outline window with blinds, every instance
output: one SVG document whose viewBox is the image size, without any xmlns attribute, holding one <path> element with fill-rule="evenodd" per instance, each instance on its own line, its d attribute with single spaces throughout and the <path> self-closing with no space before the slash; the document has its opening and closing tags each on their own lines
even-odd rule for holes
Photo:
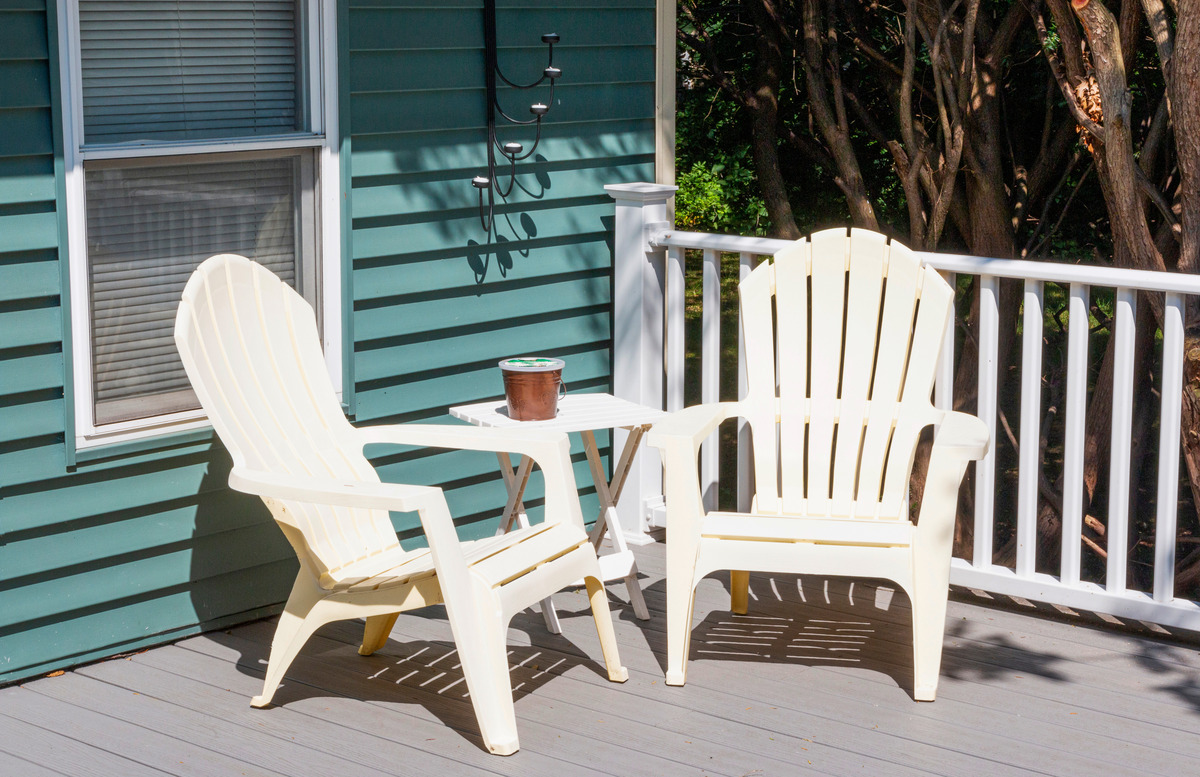
<svg viewBox="0 0 1200 777">
<path fill-rule="evenodd" d="M 197 408 L 198 403 L 189 385 L 173 341 L 174 316 L 185 284 L 196 265 L 215 253 L 236 253 L 260 262 L 297 289 L 314 284 L 297 277 L 298 258 L 314 239 L 312 217 L 300 217 L 312 207 L 304 185 L 311 176 L 311 152 L 277 158 L 129 166 L 95 165 L 86 171 L 93 363 L 93 398 L 97 425 Z"/>
<path fill-rule="evenodd" d="M 195 267 L 212 254 L 237 252 L 263 264 L 301 292 L 318 310 L 318 158 L 323 139 L 313 134 L 306 95 L 306 15 L 313 3 L 276 0 L 77 0 L 79 56 L 75 85 L 82 108 L 82 138 L 74 138 L 82 158 L 82 204 L 86 252 L 91 417 L 83 426 L 96 434 L 155 425 L 156 418 L 198 409 L 173 341 L 174 317 L 183 288 Z M 255 141 L 254 145 L 238 151 L 243 141 Z"/>
<path fill-rule="evenodd" d="M 284 0 L 138 0 L 134 2 L 79 0 L 79 17 L 84 140 L 87 144 L 147 141 L 199 140 L 287 133 L 303 129 L 300 88 L 302 80 L 297 3 Z"/>
</svg>

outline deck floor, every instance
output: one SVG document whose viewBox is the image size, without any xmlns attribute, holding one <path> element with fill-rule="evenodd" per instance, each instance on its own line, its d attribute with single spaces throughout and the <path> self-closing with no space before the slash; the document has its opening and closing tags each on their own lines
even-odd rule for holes
<svg viewBox="0 0 1200 777">
<path fill-rule="evenodd" d="M 1096 616 L 1017 611 L 960 589 L 951 600 L 938 702 L 912 701 L 908 601 L 881 583 L 773 575 L 752 575 L 751 615 L 731 616 L 724 580 L 707 578 L 699 590 L 687 687 L 674 689 L 663 684 L 664 617 L 663 544 L 636 548 L 652 620 L 635 620 L 621 584 L 610 585 L 623 660 L 631 675 L 624 686 L 606 682 L 584 594 L 570 591 L 556 596 L 565 634 L 549 635 L 538 613 L 521 613 L 510 629 L 510 655 L 521 750 L 508 758 L 489 755 L 482 747 L 442 609 L 401 616 L 386 648 L 370 658 L 356 655 L 360 626 L 352 622 L 325 627 L 307 644 L 268 710 L 250 709 L 249 697 L 259 691 L 274 620 L 254 623 L 0 690 L 0 775 L 136 777 L 140 775 L 431 775 L 492 774 L 550 777 L 569 775 L 949 775 L 1194 775 L 1200 767 L 1200 643 L 1195 634 L 1171 635 L 1137 624 L 1113 629 Z"/>
</svg>

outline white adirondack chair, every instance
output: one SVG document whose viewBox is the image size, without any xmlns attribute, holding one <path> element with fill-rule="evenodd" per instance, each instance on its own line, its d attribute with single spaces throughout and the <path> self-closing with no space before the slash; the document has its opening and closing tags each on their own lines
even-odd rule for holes
<svg viewBox="0 0 1200 777">
<path fill-rule="evenodd" d="M 251 704 L 267 706 L 293 658 L 317 627 L 336 620 L 366 618 L 361 654 L 367 655 L 384 645 L 400 611 L 444 603 L 484 742 L 491 753 L 513 754 L 518 744 L 506 648 L 506 628 L 513 614 L 581 578 L 585 581 L 610 680 L 625 682 L 596 555 L 583 525 L 566 434 L 439 425 L 410 425 L 355 428 L 345 419 L 325 369 L 312 307 L 268 270 L 240 256 L 222 255 L 205 260 L 187 283 L 176 320 L 175 339 L 189 377 L 214 428 L 233 458 L 230 487 L 262 498 L 297 553 L 300 570 L 273 640 L 263 691 Z M 374 443 L 511 452 L 529 455 L 544 469 L 546 522 L 475 542 L 460 542 L 440 488 L 383 483 L 362 452 L 364 445 Z M 429 549 L 403 550 L 387 511 L 418 512 Z"/>
<path fill-rule="evenodd" d="M 709 572 L 731 569 L 732 610 L 744 614 L 748 604 L 748 571 L 887 578 L 901 585 L 912 603 L 916 700 L 934 700 L 941 657 L 952 537 L 959 485 L 968 461 L 982 457 L 989 441 L 985 425 L 973 416 L 935 409 L 931 402 L 932 381 L 944 333 L 952 317 L 953 291 L 933 269 L 923 268 L 908 248 L 870 231 L 823 230 L 789 246 L 755 269 L 739 286 L 748 381 L 745 400 L 688 407 L 653 428 L 647 441 L 664 454 L 667 519 L 667 684 L 685 683 L 695 585 Z M 755 493 L 750 513 L 704 512 L 696 467 L 698 447 L 723 420 L 744 417 L 752 430 Z M 933 423 L 937 428 L 918 524 L 909 521 L 909 478 L 920 431 Z"/>
</svg>

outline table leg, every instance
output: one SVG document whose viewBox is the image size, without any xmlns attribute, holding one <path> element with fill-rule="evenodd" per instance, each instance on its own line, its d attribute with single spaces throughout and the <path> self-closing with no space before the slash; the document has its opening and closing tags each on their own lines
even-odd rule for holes
<svg viewBox="0 0 1200 777">
<path fill-rule="evenodd" d="M 509 498 L 503 512 L 497 534 L 502 534 L 510 531 L 515 520 L 518 526 L 524 528 L 530 525 L 522 500 L 523 494 L 532 470 L 533 461 L 529 457 L 523 456 L 519 465 L 514 473 L 509 453 L 498 451 L 497 455 Z"/>
<path fill-rule="evenodd" d="M 520 463 L 514 472 L 509 454 L 505 452 L 497 452 L 500 467 L 509 495 L 508 500 L 501 518 L 497 534 L 504 534 L 511 530 L 514 520 L 519 528 L 528 528 L 530 524 L 522 499 L 533 465 L 533 460 L 527 456 L 522 456 Z M 547 629 L 553 634 L 561 634 L 561 626 L 550 595 L 541 601 L 542 612 Z"/>
<path fill-rule="evenodd" d="M 632 459 L 644 431 L 644 427 L 635 427 L 631 432 L 614 471 L 614 478 L 611 487 L 606 477 L 593 432 L 589 431 L 582 432 L 589 465 L 600 503 L 600 511 L 590 537 L 597 550 L 606 533 L 612 540 L 615 552 L 599 557 L 602 572 L 607 580 L 622 578 L 626 584 L 631 605 L 637 618 L 646 621 L 650 617 L 638 579 L 636 562 L 620 528 L 616 511 L 616 502 L 624 483 Z"/>
</svg>

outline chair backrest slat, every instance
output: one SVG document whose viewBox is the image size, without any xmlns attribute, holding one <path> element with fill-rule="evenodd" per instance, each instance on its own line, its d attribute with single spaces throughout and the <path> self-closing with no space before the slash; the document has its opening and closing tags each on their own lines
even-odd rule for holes
<svg viewBox="0 0 1200 777">
<path fill-rule="evenodd" d="M 900 398 L 911 339 L 914 317 L 920 291 L 922 274 L 919 263 L 906 246 L 893 242 L 889 247 L 887 278 L 871 393 L 871 405 L 864 433 L 856 500 L 863 504 L 879 504 L 885 463 L 895 424 L 897 404 Z"/>
<path fill-rule="evenodd" d="M 887 466 L 881 509 L 887 514 L 906 514 L 909 475 L 920 431 L 932 421 L 931 394 L 943 337 L 953 313 L 953 291 L 934 269 L 924 267 L 920 303 L 917 313 L 902 394 L 897 413 L 899 419 L 893 438 Z"/>
<path fill-rule="evenodd" d="M 833 484 L 832 514 L 849 516 L 853 507 L 871 379 L 875 361 L 876 341 L 880 318 L 880 304 L 888 251 L 886 238 L 878 233 L 853 229 L 849 241 L 848 288 L 839 416 L 837 430 Z"/>
<path fill-rule="evenodd" d="M 841 369 L 847 254 L 848 248 L 844 230 L 827 230 L 812 235 L 810 241 L 813 259 L 811 264 L 812 334 L 810 345 L 810 420 L 809 425 L 806 486 L 807 510 L 810 514 L 828 514 L 831 494 L 831 468 Z M 785 488 L 801 485 L 798 481 L 792 481 Z M 783 441 L 780 445 L 789 445 L 792 441 Z"/>
<path fill-rule="evenodd" d="M 176 339 L 187 373 L 216 431 L 237 465 L 296 476 L 379 482 L 377 474 L 356 445 L 354 431 L 342 413 L 324 364 L 313 310 L 303 298 L 266 269 L 240 256 L 222 255 L 208 259 L 196 271 L 185 288 L 176 325 Z M 398 546 L 387 511 L 359 510 L 273 500 L 272 509 L 286 509 L 287 516 L 275 516 L 296 527 L 304 538 L 308 558 L 319 575 L 331 574 L 351 563 Z"/>
<path fill-rule="evenodd" d="M 907 517 L 908 478 L 919 432 L 933 420 L 932 384 L 943 335 L 953 310 L 953 291 L 935 271 L 922 267 L 911 250 L 870 231 L 826 230 L 781 250 L 771 263 L 762 263 L 740 286 L 748 385 L 745 409 L 752 430 L 756 509 L 768 513 L 898 518 Z"/>
<path fill-rule="evenodd" d="M 746 354 L 747 375 L 748 421 L 752 431 L 757 508 L 762 510 L 776 513 L 779 509 L 776 422 L 775 346 L 772 298 L 774 291 L 774 264 L 764 262 L 739 285 L 739 298 L 743 324 L 743 347 Z"/>
<path fill-rule="evenodd" d="M 776 331 L 779 382 L 778 391 L 780 478 L 783 512 L 801 512 L 804 508 L 804 488 L 791 488 L 788 484 L 803 482 L 805 466 L 805 439 L 808 420 L 808 357 L 809 295 L 807 278 L 811 260 L 811 245 L 806 241 L 793 243 L 774 257 Z M 769 299 L 763 307 L 770 310 Z"/>
</svg>

